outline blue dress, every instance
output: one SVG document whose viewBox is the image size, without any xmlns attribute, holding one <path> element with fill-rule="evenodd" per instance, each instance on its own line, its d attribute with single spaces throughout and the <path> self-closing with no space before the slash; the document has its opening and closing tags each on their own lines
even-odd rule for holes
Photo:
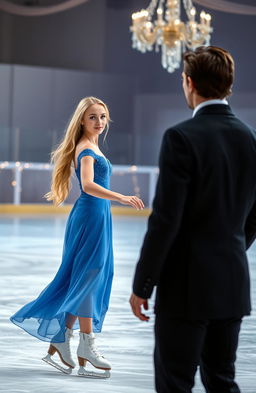
<svg viewBox="0 0 256 393">
<path fill-rule="evenodd" d="M 85 156 L 91 156 L 95 159 L 94 164 L 94 182 L 109 190 L 109 181 L 112 169 L 110 162 L 103 156 L 96 154 L 92 149 L 85 149 L 78 154 L 76 174 L 80 185 L 81 195 L 76 201 L 69 215 L 66 227 L 61 265 L 54 279 L 41 293 L 38 298 L 23 307 L 11 317 L 11 321 L 32 335 L 44 341 L 64 342 L 66 321 L 70 314 L 81 317 L 88 317 L 93 319 L 93 332 L 100 332 L 109 303 L 113 274 L 112 223 L 109 200 L 95 197 L 85 193 L 82 189 L 80 174 L 80 159 Z M 74 329 L 79 327 L 78 319 L 76 321 Z"/>
</svg>

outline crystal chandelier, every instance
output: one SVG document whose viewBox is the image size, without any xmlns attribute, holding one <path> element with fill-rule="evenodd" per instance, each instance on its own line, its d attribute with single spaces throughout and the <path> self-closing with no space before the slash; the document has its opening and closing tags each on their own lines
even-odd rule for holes
<svg viewBox="0 0 256 393">
<path fill-rule="evenodd" d="M 132 14 L 132 24 L 131 28 L 132 34 L 132 47 L 144 53 L 152 50 L 154 46 L 157 53 L 160 46 L 162 51 L 162 65 L 168 72 L 172 72 L 179 67 L 182 55 L 186 48 L 193 50 L 197 47 L 203 45 L 209 45 L 212 29 L 210 25 L 211 21 L 211 16 L 203 11 L 200 13 L 200 24 L 195 21 L 196 14 L 196 10 L 191 0 L 152 0 L 147 8 Z M 188 20 L 185 24 L 180 18 L 181 6 L 182 1 Z"/>
</svg>

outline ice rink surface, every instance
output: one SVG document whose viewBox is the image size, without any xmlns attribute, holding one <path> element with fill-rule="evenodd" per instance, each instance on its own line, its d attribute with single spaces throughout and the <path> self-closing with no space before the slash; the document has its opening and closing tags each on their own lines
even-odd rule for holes
<svg viewBox="0 0 256 393">
<path fill-rule="evenodd" d="M 97 334 L 98 348 L 112 364 L 111 378 L 107 380 L 92 380 L 77 376 L 77 367 L 71 375 L 65 375 L 40 360 L 47 352 L 48 344 L 34 338 L 11 323 L 8 318 L 19 308 L 36 297 L 39 293 L 53 278 L 61 261 L 62 248 L 66 217 L 62 216 L 37 217 L 33 216 L 11 216 L 1 215 L 0 220 L 0 297 L 1 301 L 0 316 L 0 391 L 11 393 L 77 393 L 81 392 L 92 393 L 154 393 L 154 382 L 152 357 L 153 347 L 153 326 L 154 318 L 151 301 L 150 322 L 141 322 L 132 315 L 128 302 L 134 268 L 146 228 L 147 218 L 137 217 L 113 217 L 115 268 L 115 275 L 110 305 L 101 334 Z M 243 393 L 256 393 L 256 244 L 248 251 L 252 283 L 253 316 L 244 319 L 241 332 L 237 363 L 237 379 Z M 75 331 L 72 343 L 72 351 L 75 357 L 79 331 Z M 194 393 L 204 393 L 197 375 Z"/>
</svg>

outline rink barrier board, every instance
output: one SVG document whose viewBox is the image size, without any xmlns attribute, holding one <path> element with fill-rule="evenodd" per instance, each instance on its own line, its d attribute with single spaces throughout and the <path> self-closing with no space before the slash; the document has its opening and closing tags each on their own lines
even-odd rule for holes
<svg viewBox="0 0 256 393">
<path fill-rule="evenodd" d="M 66 204 L 62 206 L 56 207 L 52 205 L 38 204 L 22 204 L 18 205 L 10 204 L 0 204 L 0 213 L 3 214 L 68 214 L 71 210 L 73 206 L 72 204 Z M 146 208 L 142 210 L 138 210 L 128 207 L 111 206 L 111 211 L 113 215 L 141 216 L 148 216 L 152 209 Z"/>
</svg>

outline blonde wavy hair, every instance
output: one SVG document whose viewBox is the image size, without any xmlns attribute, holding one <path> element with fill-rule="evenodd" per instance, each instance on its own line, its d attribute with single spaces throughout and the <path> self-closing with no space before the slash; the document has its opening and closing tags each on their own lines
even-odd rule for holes
<svg viewBox="0 0 256 393">
<path fill-rule="evenodd" d="M 74 160 L 76 147 L 84 132 L 81 122 L 85 112 L 91 105 L 96 104 L 102 105 L 106 111 L 107 123 L 106 129 L 108 131 L 110 119 L 109 111 L 107 105 L 99 99 L 95 97 L 84 97 L 79 103 L 70 121 L 65 133 L 62 141 L 56 149 L 51 154 L 51 161 L 54 165 L 51 184 L 51 191 L 43 196 L 49 201 L 52 200 L 55 206 L 59 205 L 66 199 L 69 194 L 71 187 L 72 161 Z"/>
</svg>

